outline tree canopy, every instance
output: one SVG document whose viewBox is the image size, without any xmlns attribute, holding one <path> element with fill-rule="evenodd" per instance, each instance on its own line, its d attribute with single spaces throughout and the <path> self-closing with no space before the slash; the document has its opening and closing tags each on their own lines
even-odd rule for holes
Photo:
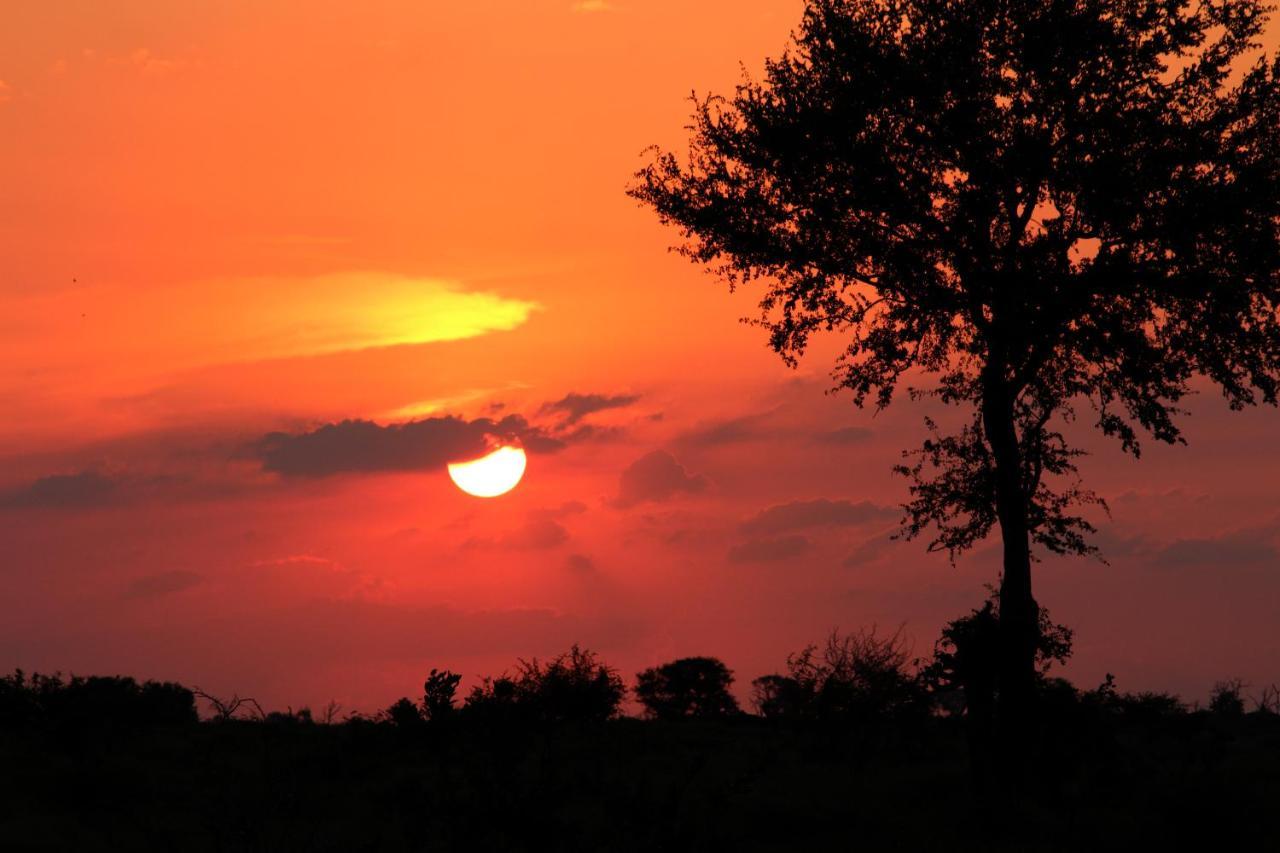
<svg viewBox="0 0 1280 853">
<path fill-rule="evenodd" d="M 629 191 L 685 234 L 680 250 L 736 285 L 761 282 L 760 318 L 772 348 L 793 365 L 815 333 L 838 332 L 848 343 L 833 376 L 860 404 L 888 405 L 905 377 L 917 392 L 969 407 L 973 418 L 955 434 L 933 436 L 903 471 L 916 480 L 904 527 L 909 536 L 933 530 L 933 546 L 960 552 L 987 534 L 999 519 L 1000 477 L 1022 511 L 1030 541 L 1054 553 L 1089 552 L 1091 526 L 1071 508 L 1094 499 L 1074 478 L 1076 454 L 1061 429 L 1079 410 L 1136 456 L 1144 433 L 1166 443 L 1182 440 L 1176 416 L 1197 375 L 1216 383 L 1232 407 L 1276 401 L 1280 363 L 1280 87 L 1277 60 L 1254 54 L 1267 9 L 1257 0 L 1189 4 L 1167 0 L 812 0 L 787 52 L 766 64 L 763 80 L 744 79 L 731 96 L 696 96 L 687 156 L 658 150 Z"/>
</svg>

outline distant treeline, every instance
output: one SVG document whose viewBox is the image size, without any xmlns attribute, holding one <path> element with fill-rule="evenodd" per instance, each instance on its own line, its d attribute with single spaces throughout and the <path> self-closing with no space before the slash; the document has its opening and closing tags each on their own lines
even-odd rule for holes
<svg viewBox="0 0 1280 853">
<path fill-rule="evenodd" d="M 716 657 L 685 657 L 637 673 L 630 691 L 645 718 L 656 720 L 760 718 L 779 721 L 909 726 L 934 717 L 965 718 L 978 738 L 995 705 L 998 614 L 990 601 L 983 608 L 946 625 L 930 659 L 912 658 L 902 630 L 884 636 L 873 628 L 847 633 L 833 632 L 824 642 L 787 656 L 785 671 L 753 680 L 750 710 L 742 710 L 732 691 L 734 673 Z M 459 698 L 460 674 L 434 668 L 427 674 L 420 699 L 403 698 L 376 714 L 346 713 L 333 703 L 318 715 L 308 709 L 267 712 L 252 698 L 222 697 L 170 682 L 138 682 L 128 677 L 29 675 L 20 670 L 0 679 L 0 726 L 11 730 L 44 725 L 123 732 L 196 724 L 200 702 L 209 721 L 253 721 L 265 723 L 387 724 L 406 729 L 464 723 L 502 725 L 600 722 L 621 716 L 629 690 L 620 673 L 592 651 L 576 646 L 549 660 L 519 660 L 511 672 L 484 679 Z M 1048 672 L 1071 655 L 1072 633 L 1043 614 L 1037 659 L 1041 708 L 1050 719 L 1064 713 L 1147 721 L 1196 711 L 1171 693 L 1118 691 L 1111 675 L 1096 689 L 1082 690 Z M 1238 679 L 1216 683 L 1206 710 L 1217 715 L 1280 714 L 1280 689 L 1271 684 L 1249 694 Z"/>
</svg>

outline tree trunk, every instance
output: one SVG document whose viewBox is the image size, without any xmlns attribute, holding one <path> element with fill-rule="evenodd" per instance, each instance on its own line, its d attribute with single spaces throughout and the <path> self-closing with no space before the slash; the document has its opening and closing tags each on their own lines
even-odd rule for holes
<svg viewBox="0 0 1280 853">
<path fill-rule="evenodd" d="M 1015 426 L 1012 397 L 1003 381 L 996 380 L 985 383 L 983 406 L 983 428 L 995 462 L 997 515 L 1003 542 L 1003 574 L 999 592 L 999 640 L 997 730 L 1004 765 L 1011 770 L 1027 756 L 1035 692 L 1035 655 L 1039 639 L 1039 608 L 1032 595 L 1028 501 L 1023 482 L 1021 452 Z"/>
</svg>

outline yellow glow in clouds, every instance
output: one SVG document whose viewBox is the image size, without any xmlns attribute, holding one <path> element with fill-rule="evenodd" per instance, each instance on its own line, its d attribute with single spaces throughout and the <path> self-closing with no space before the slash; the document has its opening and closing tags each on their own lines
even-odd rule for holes
<svg viewBox="0 0 1280 853">
<path fill-rule="evenodd" d="M 527 465 L 527 458 L 523 449 L 505 446 L 485 456 L 472 461 L 447 465 L 451 480 L 463 491 L 477 497 L 494 497 L 509 492 L 521 481 Z"/>
</svg>

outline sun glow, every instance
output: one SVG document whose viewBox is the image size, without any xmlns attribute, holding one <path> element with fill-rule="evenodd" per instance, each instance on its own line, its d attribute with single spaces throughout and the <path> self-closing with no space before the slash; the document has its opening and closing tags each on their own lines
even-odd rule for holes
<svg viewBox="0 0 1280 853">
<path fill-rule="evenodd" d="M 485 456 L 468 462 L 449 464 L 448 471 L 452 480 L 462 491 L 477 497 L 495 497 L 511 491 L 521 480 L 528 464 L 524 449 L 510 446 L 504 446 Z"/>
</svg>

